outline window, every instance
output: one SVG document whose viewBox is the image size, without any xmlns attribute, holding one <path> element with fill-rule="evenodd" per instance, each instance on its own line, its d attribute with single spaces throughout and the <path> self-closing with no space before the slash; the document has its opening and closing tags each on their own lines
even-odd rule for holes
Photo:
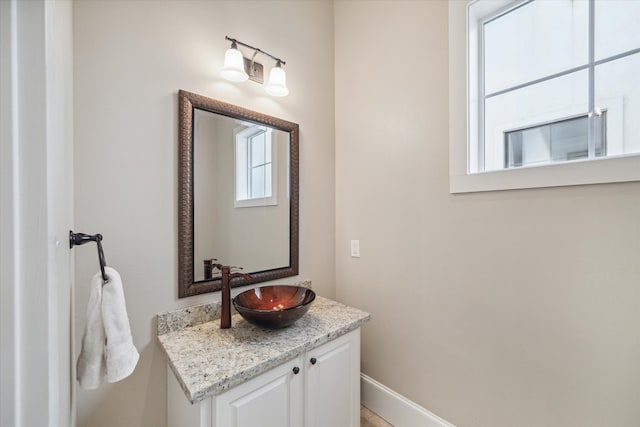
<svg viewBox="0 0 640 427">
<path fill-rule="evenodd" d="M 581 166 L 586 163 L 598 164 L 600 168 L 613 169 L 600 161 L 632 156 L 640 153 L 640 37 L 640 1 L 614 0 L 529 0 L 521 1 L 491 0 L 475 0 L 466 9 L 467 117 L 467 140 L 464 170 L 460 171 L 461 150 L 451 149 L 460 158 L 452 160 L 452 178 L 455 174 L 470 176 L 496 172 L 495 178 L 478 178 L 498 183 L 490 186 L 480 185 L 483 189 L 501 189 L 632 180 L 640 179 L 639 173 L 632 179 L 626 174 L 606 179 L 589 177 L 591 166 Z M 555 184 L 544 178 L 544 183 L 536 184 L 537 178 L 520 179 L 526 175 L 541 174 L 551 170 L 540 166 L 554 167 Z M 459 49 L 462 44 L 456 40 L 455 25 L 450 25 L 450 49 Z M 581 164 L 567 169 L 572 171 L 570 179 L 563 179 L 557 168 L 570 164 Z M 512 188 L 508 182 L 512 176 L 518 176 L 518 184 Z M 460 10 L 460 5 L 450 4 L 450 10 Z M 637 160 L 626 163 L 640 164 Z M 523 171 L 534 168 L 536 172 Z M 454 179 L 461 182 L 470 179 Z"/>
<path fill-rule="evenodd" d="M 276 165 L 276 144 L 272 144 L 272 129 L 261 126 L 244 127 L 235 130 L 236 156 L 236 188 L 235 207 L 247 207 L 271 205 L 277 205 L 276 190 L 277 186 Z"/>
</svg>

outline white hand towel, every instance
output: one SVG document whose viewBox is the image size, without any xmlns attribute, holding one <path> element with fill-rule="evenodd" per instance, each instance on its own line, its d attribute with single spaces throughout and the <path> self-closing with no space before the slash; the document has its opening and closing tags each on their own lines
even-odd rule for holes
<svg viewBox="0 0 640 427">
<path fill-rule="evenodd" d="M 107 284 L 103 287 L 102 316 L 106 337 L 106 367 L 107 381 L 111 383 L 124 379 L 133 372 L 139 359 L 139 354 L 133 343 L 126 307 L 121 277 L 115 269 L 106 267 L 105 271 L 109 278 Z"/>
<path fill-rule="evenodd" d="M 85 330 L 82 341 L 82 348 L 77 363 L 77 378 L 81 386 L 85 389 L 95 389 L 103 383 L 105 378 L 111 383 L 124 379 L 132 373 L 139 358 L 139 354 L 133 343 L 125 302 L 121 278 L 117 271 L 109 267 L 104 267 L 109 280 L 104 286 L 101 273 L 96 274 L 93 278 L 91 284 L 91 290 L 87 310 Z"/>
<path fill-rule="evenodd" d="M 104 351 L 105 343 L 105 330 L 103 325 L 102 312 L 102 294 L 103 282 L 101 274 L 99 273 L 92 278 L 89 300 L 86 313 L 86 322 L 84 334 L 82 340 L 82 349 L 77 361 L 77 378 L 82 388 L 87 389 L 94 389 L 102 384 L 106 371 L 105 355 Z"/>
</svg>

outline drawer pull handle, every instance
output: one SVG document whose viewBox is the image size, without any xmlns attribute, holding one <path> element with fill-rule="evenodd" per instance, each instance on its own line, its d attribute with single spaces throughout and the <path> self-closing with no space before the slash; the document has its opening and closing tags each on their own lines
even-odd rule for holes
<svg viewBox="0 0 640 427">
<path fill-rule="evenodd" d="M 315 358 L 311 358 L 310 361 L 311 364 L 314 365 L 317 363 L 317 359 L 314 357 Z"/>
<path fill-rule="evenodd" d="M 296 367 L 293 368 L 293 372 L 296 376 L 300 371 L 300 368 L 296 366 Z"/>
</svg>

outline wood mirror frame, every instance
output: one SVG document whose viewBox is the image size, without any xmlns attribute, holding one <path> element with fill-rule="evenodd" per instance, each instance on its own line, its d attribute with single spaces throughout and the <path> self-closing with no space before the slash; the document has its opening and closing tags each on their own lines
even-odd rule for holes
<svg viewBox="0 0 640 427">
<path fill-rule="evenodd" d="M 248 272 L 253 278 L 252 284 L 298 275 L 299 174 L 299 124 L 290 122 L 182 90 L 178 93 L 179 103 L 179 149 L 178 226 L 178 261 L 179 279 L 178 294 L 179 298 L 221 290 L 221 280 L 217 278 L 212 280 L 194 282 L 194 123 L 194 109 L 196 108 L 225 116 L 268 126 L 289 133 L 290 160 L 289 253 L 289 266 L 256 272 Z M 242 279 L 232 279 L 231 287 L 242 286 L 248 284 Z"/>
</svg>

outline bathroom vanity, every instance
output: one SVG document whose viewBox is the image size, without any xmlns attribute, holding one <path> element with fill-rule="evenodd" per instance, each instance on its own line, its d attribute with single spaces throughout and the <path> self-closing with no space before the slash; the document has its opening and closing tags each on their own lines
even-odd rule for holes
<svg viewBox="0 0 640 427">
<path fill-rule="evenodd" d="M 371 318 L 369 314 L 317 296 L 308 311 L 290 327 L 274 330 L 262 329 L 249 323 L 238 314 L 233 315 L 230 328 L 220 328 L 221 307 L 219 303 L 200 305 L 158 315 L 158 339 L 168 359 L 168 425 L 172 427 L 359 427 L 360 389 L 360 326 Z M 179 173 L 178 186 L 178 296 L 182 298 L 224 289 L 222 300 L 227 301 L 228 289 L 298 275 L 299 167 L 299 125 L 288 121 L 200 95 L 181 90 L 178 94 Z M 255 143 L 264 153 L 264 178 L 255 182 L 270 183 L 254 192 L 245 177 L 250 164 L 249 145 Z M 229 265 L 243 266 L 244 273 L 232 280 Z M 213 261 L 220 262 L 221 275 L 212 275 Z"/>
<path fill-rule="evenodd" d="M 261 329 L 250 324 L 238 315 L 233 315 L 231 329 L 219 329 L 219 304 L 207 304 L 158 315 L 158 338 L 168 359 L 168 426 L 185 427 L 294 427 L 359 426 L 360 388 L 360 327 L 371 318 L 369 314 L 322 297 L 317 297 L 308 313 L 288 328 L 275 330 Z"/>
</svg>

